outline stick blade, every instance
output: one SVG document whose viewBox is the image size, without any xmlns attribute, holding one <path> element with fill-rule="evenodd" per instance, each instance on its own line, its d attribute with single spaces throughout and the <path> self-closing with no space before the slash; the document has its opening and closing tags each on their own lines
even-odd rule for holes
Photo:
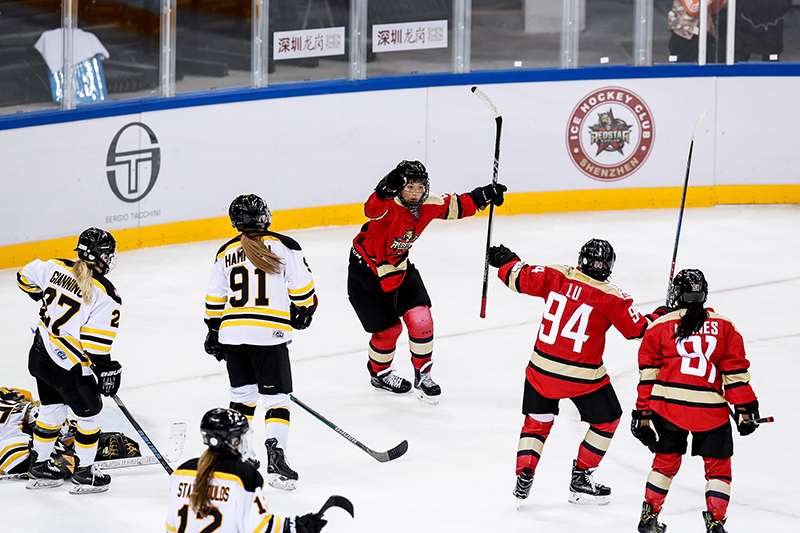
<svg viewBox="0 0 800 533">
<path fill-rule="evenodd" d="M 173 423 L 170 429 L 170 433 L 167 451 L 164 457 L 166 461 L 171 463 L 179 460 L 182 454 L 185 442 L 187 426 L 186 423 L 179 422 L 177 423 Z"/>
<path fill-rule="evenodd" d="M 354 518 L 354 509 L 353 505 L 350 500 L 342 496 L 336 495 L 331 495 L 328 499 L 317 514 L 321 516 L 328 509 L 332 507 L 338 507 L 343 509 L 347 512 Z"/>
<path fill-rule="evenodd" d="M 408 449 L 408 444 L 407 440 L 403 440 L 402 442 L 393 448 L 385 452 L 374 452 L 370 453 L 374 458 L 380 462 L 387 462 L 398 458 L 405 454 Z"/>
</svg>

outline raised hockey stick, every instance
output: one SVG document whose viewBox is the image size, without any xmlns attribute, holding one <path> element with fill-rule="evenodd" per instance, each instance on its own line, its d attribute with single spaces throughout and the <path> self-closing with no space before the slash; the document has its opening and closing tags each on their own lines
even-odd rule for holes
<svg viewBox="0 0 800 533">
<path fill-rule="evenodd" d="M 502 130 L 502 118 L 497 108 L 488 95 L 476 86 L 472 86 L 471 91 L 483 101 L 489 108 L 494 116 L 496 124 L 496 135 L 494 153 L 493 174 L 492 183 L 496 185 L 498 178 L 501 132 Z M 491 239 L 493 223 L 494 205 L 492 202 L 490 205 L 485 256 L 480 317 L 485 318 L 486 314 L 486 310 L 488 287 L 489 263 L 489 249 L 491 245 Z"/>
<path fill-rule="evenodd" d="M 112 398 L 144 442 L 168 474 L 172 474 L 173 470 L 165 459 L 155 446 L 150 439 L 118 396 L 114 395 Z"/>
<path fill-rule="evenodd" d="M 380 462 L 387 462 L 395 459 L 405 454 L 408 448 L 408 443 L 405 439 L 399 444 L 393 448 L 385 452 L 377 452 L 366 446 L 330 421 L 306 404 L 290 393 L 290 399 L 326 425 L 360 448 L 374 458 Z"/>
<path fill-rule="evenodd" d="M 693 146 L 696 132 L 700 123 L 708 112 L 708 109 L 705 109 L 700 116 L 695 126 L 692 134 L 687 162 L 680 209 L 672 260 L 665 305 L 670 305 L 670 296 L 678 249 L 683 215 L 684 211 L 692 158 Z"/>
</svg>

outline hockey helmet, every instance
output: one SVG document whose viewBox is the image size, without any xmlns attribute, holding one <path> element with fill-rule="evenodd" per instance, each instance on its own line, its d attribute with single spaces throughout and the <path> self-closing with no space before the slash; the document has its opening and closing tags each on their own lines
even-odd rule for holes
<svg viewBox="0 0 800 533">
<path fill-rule="evenodd" d="M 704 304 L 707 299 L 708 289 L 708 285 L 703 273 L 698 269 L 684 269 L 679 272 L 672 281 L 670 291 L 670 306 L 675 308 L 680 307 L 685 307 L 689 304 L 694 303 Z"/>
<path fill-rule="evenodd" d="M 598 281 L 606 281 L 610 275 L 614 266 L 616 256 L 612 246 L 608 241 L 600 239 L 592 239 L 583 245 L 580 251 L 578 261 L 578 266 L 581 272 Z"/>
<path fill-rule="evenodd" d="M 113 236 L 107 231 L 94 227 L 90 227 L 82 232 L 79 237 L 78 244 L 75 250 L 78 254 L 79 259 L 97 267 L 102 275 L 105 275 L 115 267 L 116 263 L 116 242 Z"/>
<path fill-rule="evenodd" d="M 404 176 L 406 184 L 414 182 L 421 183 L 424 187 L 424 191 L 421 197 L 416 201 L 409 201 L 405 199 L 402 190 L 398 196 L 398 199 L 406 208 L 414 210 L 418 209 L 422 205 L 429 196 L 430 188 L 429 176 L 424 165 L 419 161 L 415 160 L 411 161 L 407 160 L 402 160 L 392 172 Z"/>
<path fill-rule="evenodd" d="M 265 233 L 271 224 L 272 217 L 271 213 L 265 201 L 257 195 L 253 194 L 241 195 L 234 199 L 229 208 L 229 216 L 233 227 L 242 233 Z"/>
<path fill-rule="evenodd" d="M 247 450 L 247 435 L 250 429 L 249 422 L 243 414 L 234 410 L 222 408 L 216 408 L 207 412 L 201 420 L 200 429 L 204 443 L 210 448 L 219 452 L 232 452 L 240 456 L 244 456 Z"/>
</svg>

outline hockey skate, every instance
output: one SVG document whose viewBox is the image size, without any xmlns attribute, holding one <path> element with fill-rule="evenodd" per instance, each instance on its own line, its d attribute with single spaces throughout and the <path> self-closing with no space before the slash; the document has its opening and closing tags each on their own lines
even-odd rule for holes
<svg viewBox="0 0 800 533">
<path fill-rule="evenodd" d="M 28 480 L 26 488 L 32 490 L 57 487 L 63 484 L 65 475 L 62 469 L 50 458 L 43 461 L 37 461 L 39 455 L 35 450 L 30 450 L 30 464 L 28 472 Z"/>
<path fill-rule="evenodd" d="M 658 522 L 658 517 L 659 513 L 653 511 L 653 504 L 644 501 L 642 508 L 638 529 L 639 533 L 664 533 L 668 527 L 664 524 Z"/>
<path fill-rule="evenodd" d="M 267 452 L 268 465 L 267 463 L 268 484 L 273 487 L 282 490 L 290 491 L 295 489 L 298 475 L 289 465 L 283 449 L 278 446 L 277 439 L 270 438 L 265 441 Z"/>
<path fill-rule="evenodd" d="M 87 494 L 105 492 L 108 490 L 111 482 L 111 476 L 107 474 L 102 473 L 97 464 L 93 464 L 85 467 L 78 467 L 72 475 L 72 479 L 73 487 L 69 490 L 70 494 Z"/>
<path fill-rule="evenodd" d="M 407 380 L 395 374 L 393 365 L 379 372 L 374 372 L 370 363 L 368 361 L 367 366 L 371 376 L 371 383 L 374 388 L 378 390 L 384 390 L 398 394 L 403 394 L 411 391 L 411 383 Z"/>
<path fill-rule="evenodd" d="M 517 499 L 517 508 L 518 510 L 522 500 L 528 498 L 533 479 L 533 473 L 532 469 L 528 467 L 524 467 L 519 474 L 517 474 L 515 489 L 511 492 Z"/>
<path fill-rule="evenodd" d="M 415 368 L 415 374 L 414 387 L 418 390 L 417 395 L 420 400 L 432 405 L 438 405 L 439 401 L 438 397 L 441 393 L 441 387 L 433 381 L 430 375 L 430 370 L 433 363 L 429 360 L 421 369 L 417 370 Z"/>
<path fill-rule="evenodd" d="M 720 519 L 721 520 L 714 519 L 712 512 L 708 511 L 704 511 L 702 514 L 705 522 L 706 528 L 706 533 L 728 533 L 724 526 L 726 518 Z"/>
<path fill-rule="evenodd" d="M 577 467 L 577 461 L 574 459 L 571 477 L 570 488 L 571 493 L 568 502 L 581 505 L 607 505 L 610 501 L 611 489 L 594 481 L 592 473 L 592 470 L 584 470 Z"/>
</svg>

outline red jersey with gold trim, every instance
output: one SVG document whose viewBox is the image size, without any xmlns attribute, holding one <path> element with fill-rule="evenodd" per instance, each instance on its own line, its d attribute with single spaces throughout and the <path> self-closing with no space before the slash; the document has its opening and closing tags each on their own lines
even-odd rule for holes
<svg viewBox="0 0 800 533">
<path fill-rule="evenodd" d="M 403 280 L 408 266 L 408 253 L 413 243 L 433 219 L 456 220 L 474 215 L 479 210 L 469 194 L 445 194 L 441 196 L 430 195 L 418 210 L 410 210 L 403 205 L 399 199 L 383 200 L 373 192 L 365 204 L 364 213 L 370 220 L 354 239 L 353 246 L 380 279 L 383 290 L 388 292 L 398 287 Z"/>
<path fill-rule="evenodd" d="M 729 417 L 728 403 L 736 405 L 755 401 L 756 397 L 750 385 L 749 362 L 746 358 L 743 338 L 730 320 L 708 308 L 709 317 L 702 325 L 699 331 L 679 341 L 674 338 L 675 332 L 686 309 L 679 309 L 656 320 L 645 333 L 639 352 L 640 381 L 638 387 L 637 409 L 654 411 L 681 428 L 691 431 L 707 431 L 726 423 Z"/>
<path fill-rule="evenodd" d="M 613 325 L 627 339 L 641 338 L 648 322 L 633 305 L 632 297 L 613 284 L 594 280 L 573 267 L 557 265 L 543 266 L 530 266 L 521 261 L 507 263 L 498 270 L 498 276 L 511 290 L 545 299 L 545 308 L 539 328 L 533 353 L 526 372 L 527 381 L 543 396 L 554 399 L 569 398 L 593 392 L 611 381 L 603 364 L 606 331 Z"/>
</svg>

